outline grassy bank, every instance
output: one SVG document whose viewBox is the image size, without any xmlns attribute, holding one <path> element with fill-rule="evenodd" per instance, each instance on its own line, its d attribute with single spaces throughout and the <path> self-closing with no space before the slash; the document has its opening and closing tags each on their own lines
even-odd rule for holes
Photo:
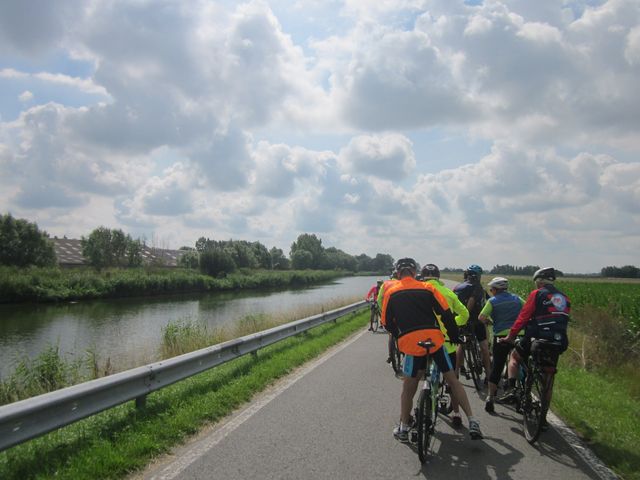
<svg viewBox="0 0 640 480">
<path fill-rule="evenodd" d="M 98 358 L 93 350 L 86 351 L 84 356 L 74 361 L 69 361 L 60 353 L 57 345 L 50 344 L 34 358 L 26 357 L 19 361 L 14 371 L 5 378 L 0 378 L 0 405 L 11 403 L 45 393 L 112 374 L 122 370 L 114 367 L 109 358 L 105 361 Z M 279 315 L 256 314 L 247 315 L 234 324 L 212 329 L 188 318 L 172 321 L 163 330 L 162 344 L 158 345 L 159 357 L 151 361 L 165 359 L 227 341 L 313 315 L 338 308 L 356 302 L 359 298 L 342 297 L 319 306 L 301 307 Z"/>
<path fill-rule="evenodd" d="M 172 294 L 270 288 L 280 288 L 302 286 L 323 282 L 348 274 L 341 271 L 318 271 L 314 270 L 296 271 L 247 271 L 231 274 L 224 278 L 214 278 L 188 269 L 113 269 L 100 272 L 90 269 L 28 268 L 0 267 L 0 303 L 73 301 L 87 299 L 161 295 Z"/>
<path fill-rule="evenodd" d="M 14 448 L 0 454 L 0 479 L 56 478 L 61 479 L 121 478 L 131 472 L 146 465 L 153 457 L 165 452 L 207 424 L 216 422 L 276 380 L 364 326 L 368 322 L 367 312 L 356 315 L 352 315 L 261 350 L 256 358 L 248 355 L 150 395 L 145 410 L 137 411 L 131 403 L 110 410 Z"/>
</svg>

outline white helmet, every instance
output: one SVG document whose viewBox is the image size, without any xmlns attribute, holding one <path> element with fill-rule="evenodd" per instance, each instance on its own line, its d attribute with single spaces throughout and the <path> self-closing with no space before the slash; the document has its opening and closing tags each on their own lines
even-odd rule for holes
<svg viewBox="0 0 640 480">
<path fill-rule="evenodd" d="M 494 288 L 498 290 L 507 290 L 509 285 L 508 281 L 509 280 L 503 277 L 494 277 L 488 284 L 489 288 Z"/>
</svg>

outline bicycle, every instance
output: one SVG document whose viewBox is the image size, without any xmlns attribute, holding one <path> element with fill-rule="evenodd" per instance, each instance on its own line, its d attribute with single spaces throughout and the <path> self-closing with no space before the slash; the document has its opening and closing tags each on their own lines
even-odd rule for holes
<svg viewBox="0 0 640 480">
<path fill-rule="evenodd" d="M 441 374 L 435 363 L 433 363 L 430 354 L 430 350 L 435 344 L 429 339 L 423 342 L 418 342 L 418 345 L 427 350 L 427 361 L 423 378 L 423 383 L 414 412 L 415 423 L 411 435 L 412 442 L 417 444 L 418 455 L 421 463 L 425 462 L 427 457 L 430 440 L 434 432 L 440 401 Z"/>
<path fill-rule="evenodd" d="M 546 417 L 550 404 L 551 396 L 555 375 L 557 371 L 557 363 L 562 346 L 560 342 L 549 340 L 531 338 L 531 352 L 526 363 L 520 361 L 520 369 L 516 385 L 516 411 L 523 414 L 523 424 L 525 437 L 531 445 L 538 439 L 546 422 Z"/>
<path fill-rule="evenodd" d="M 390 335 L 389 346 L 389 359 L 388 361 L 391 365 L 394 372 L 396 376 L 402 375 L 402 361 L 404 354 L 398 349 L 397 339 Z"/>
<path fill-rule="evenodd" d="M 375 300 L 371 302 L 370 311 L 370 331 L 375 332 L 379 329 L 381 314 L 380 309 L 378 304 Z"/>
<path fill-rule="evenodd" d="M 463 364 L 465 365 L 464 374 L 467 379 L 471 378 L 477 391 L 481 392 L 483 387 L 483 383 L 481 376 L 483 369 L 483 364 L 480 352 L 480 346 L 473 332 L 466 328 L 460 329 L 461 346 L 463 350 L 464 358 Z"/>
</svg>

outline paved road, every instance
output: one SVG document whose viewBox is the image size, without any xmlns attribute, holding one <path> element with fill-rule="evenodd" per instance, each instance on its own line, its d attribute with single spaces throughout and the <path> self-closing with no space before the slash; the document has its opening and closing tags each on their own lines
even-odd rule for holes
<svg viewBox="0 0 640 480">
<path fill-rule="evenodd" d="M 323 358 L 293 375 L 262 395 L 247 409 L 232 416 L 227 422 L 204 433 L 196 440 L 175 451 L 173 455 L 158 462 L 136 478 L 155 479 L 360 479 L 471 478 L 475 480 L 494 479 L 537 479 L 544 480 L 601 479 L 553 427 L 544 433 L 536 447 L 529 445 L 522 435 L 520 416 L 506 407 L 496 406 L 497 415 L 491 416 L 484 412 L 482 399 L 467 385 L 474 412 L 481 422 L 485 441 L 471 441 L 466 426 L 458 431 L 453 429 L 448 418 L 440 417 L 436 430 L 433 456 L 421 467 L 416 453 L 410 446 L 397 442 L 392 435 L 392 428 L 399 414 L 399 396 L 401 384 L 386 363 L 386 335 L 361 332 Z"/>
</svg>

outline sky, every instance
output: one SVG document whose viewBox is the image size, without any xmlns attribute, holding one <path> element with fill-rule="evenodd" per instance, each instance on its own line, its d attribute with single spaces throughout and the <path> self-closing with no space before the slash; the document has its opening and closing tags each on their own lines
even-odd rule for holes
<svg viewBox="0 0 640 480">
<path fill-rule="evenodd" d="M 99 226 L 118 228 L 159 248 L 193 246 L 199 237 L 256 241 L 286 251 L 300 233 L 314 233 L 330 246 L 354 255 L 384 253 L 446 267 L 464 267 L 474 262 L 488 269 L 497 264 L 553 266 L 570 273 L 599 272 L 602 267 L 640 264 L 640 0 L 551 0 L 250 0 L 245 2 L 197 0 L 5 0 L 0 3 L 0 212 L 30 220 L 51 235 L 81 238 Z"/>
</svg>

